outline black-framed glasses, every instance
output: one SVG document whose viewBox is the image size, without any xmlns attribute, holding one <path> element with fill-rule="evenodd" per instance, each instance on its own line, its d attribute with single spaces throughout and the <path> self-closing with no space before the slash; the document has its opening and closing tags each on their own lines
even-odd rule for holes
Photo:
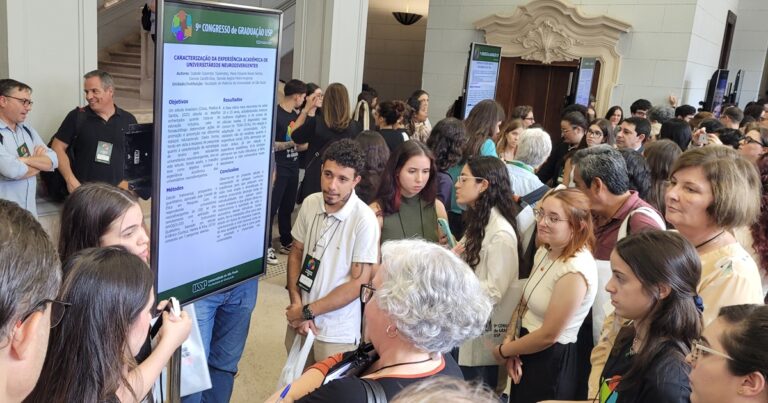
<svg viewBox="0 0 768 403">
<path fill-rule="evenodd" d="M 72 305 L 71 303 L 50 299 L 44 299 L 36 304 L 25 314 L 21 317 L 20 323 L 24 322 L 34 313 L 39 311 L 49 303 L 51 303 L 50 327 L 53 328 L 60 324 L 66 311 L 66 308 Z"/>
<path fill-rule="evenodd" d="M 362 284 L 360 290 L 360 299 L 361 303 L 365 304 L 369 302 L 372 298 L 376 289 L 372 285 L 368 284 Z"/>
<path fill-rule="evenodd" d="M 768 144 L 763 144 L 763 142 L 755 139 L 749 136 L 744 136 L 740 139 L 743 145 L 750 144 L 757 144 L 761 146 L 762 147 L 768 147 Z"/>
<path fill-rule="evenodd" d="M 15 99 L 19 101 L 26 107 L 32 106 L 34 103 L 31 99 L 21 98 L 16 97 L 8 95 L 2 95 L 5 97 Z"/>
</svg>

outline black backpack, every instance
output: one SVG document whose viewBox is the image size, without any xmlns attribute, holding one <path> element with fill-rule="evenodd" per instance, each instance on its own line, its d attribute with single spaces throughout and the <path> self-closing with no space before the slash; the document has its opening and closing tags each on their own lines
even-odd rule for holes
<svg viewBox="0 0 768 403">
<path fill-rule="evenodd" d="M 56 202 L 62 202 L 69 194 L 66 183 L 58 168 L 49 172 L 41 170 L 40 175 L 45 192 L 45 196 L 50 200 Z M 74 145 L 84 120 L 86 116 L 84 108 L 78 107 L 74 134 L 72 140 L 67 148 L 66 153 L 70 163 L 71 168 L 74 164 Z M 48 148 L 51 148 L 55 135 L 47 144 Z"/>
<path fill-rule="evenodd" d="M 151 13 L 146 2 L 142 9 L 141 21 L 141 25 L 144 31 L 151 31 Z"/>
</svg>

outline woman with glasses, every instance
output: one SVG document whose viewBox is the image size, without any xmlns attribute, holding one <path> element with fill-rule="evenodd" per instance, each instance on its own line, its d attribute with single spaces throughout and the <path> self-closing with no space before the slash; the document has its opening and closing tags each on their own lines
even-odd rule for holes
<svg viewBox="0 0 768 403">
<path fill-rule="evenodd" d="M 454 249 L 469 265 L 488 289 L 494 305 L 490 321 L 482 335 L 461 345 L 458 354 L 458 361 L 466 380 L 480 380 L 493 389 L 497 388 L 499 366 L 491 352 L 486 346 L 490 343 L 495 345 L 502 341 L 508 322 L 520 297 L 520 290 L 517 286 L 521 245 L 516 219 L 522 208 L 514 201 L 506 166 L 502 161 L 493 157 L 480 157 L 470 159 L 462 170 L 455 185 L 457 202 L 468 207 L 464 216 L 465 234 Z"/>
<path fill-rule="evenodd" d="M 768 334 L 768 307 L 764 305 L 736 305 L 721 308 L 718 317 L 704 329 L 701 339 L 694 342 L 688 361 L 691 366 L 690 379 L 691 390 L 690 401 L 694 403 L 712 403 L 729 402 L 733 403 L 762 402 L 768 401 Z"/>
<path fill-rule="evenodd" d="M 333 380 L 325 379 L 330 368 L 353 353 L 337 354 L 309 368 L 300 378 L 293 382 L 287 394 L 288 401 L 309 402 L 367 402 L 366 389 L 379 386 L 388 399 L 392 399 L 402 389 L 421 380 L 442 375 L 462 377 L 459 368 L 448 352 L 463 342 L 479 335 L 487 322 L 491 311 L 491 301 L 480 282 L 470 268 L 453 253 L 438 245 L 421 240 L 400 240 L 383 243 L 381 250 L 382 265 L 373 277 L 372 284 L 361 286 L 361 300 L 364 304 L 365 339 L 371 341 L 376 353 L 376 359 L 359 373 Z M 279 391 L 266 401 L 279 401 Z"/>
<path fill-rule="evenodd" d="M 598 395 L 594 398 L 600 402 L 688 402 L 690 391 L 688 380 L 689 367 L 684 360 L 693 342 L 701 333 L 701 301 L 695 292 L 701 273 L 701 265 L 695 249 L 686 239 L 674 232 L 651 230 L 632 235 L 619 241 L 611 255 L 612 278 L 606 284 L 616 315 L 632 320 L 620 330 L 602 373 Z"/>
<path fill-rule="evenodd" d="M 60 299 L 71 305 L 58 327 L 52 328 L 48 351 L 38 384 L 26 401 L 35 402 L 140 402 L 148 393 L 173 353 L 189 335 L 192 323 L 184 311 L 178 318 L 167 312 L 163 312 L 163 324 L 158 334 L 158 343 L 150 356 L 139 365 L 133 357 L 138 354 L 147 336 L 155 304 L 153 288 L 153 273 L 142 259 L 120 247 L 105 248 L 89 248 L 74 254 L 64 265 L 66 276 L 60 291 Z"/>
<path fill-rule="evenodd" d="M 381 242 L 416 237 L 437 243 L 440 238 L 437 220 L 439 218 L 448 219 L 444 205 L 436 199 L 437 185 L 435 164 L 431 150 L 423 143 L 416 141 L 408 141 L 395 150 L 389 159 L 382 175 L 376 199 L 370 206 L 376 215 L 381 229 Z"/>
<path fill-rule="evenodd" d="M 697 291 L 703 299 L 706 309 L 703 316 L 705 326 L 716 318 L 719 308 L 729 305 L 763 302 L 761 279 L 756 263 L 732 233 L 733 229 L 750 225 L 757 220 L 760 209 L 760 195 L 761 183 L 754 165 L 740 156 L 737 151 L 725 146 L 710 145 L 705 147 L 691 149 L 681 154 L 671 169 L 668 186 L 665 195 L 665 217 L 679 232 L 684 237 L 694 245 L 702 262 L 702 276 Z"/>
<path fill-rule="evenodd" d="M 611 129 L 609 120 L 604 119 L 596 119 L 591 122 L 586 133 L 586 142 L 588 147 L 592 147 L 601 144 L 608 144 L 614 147 L 615 143 L 615 138 L 614 131 Z"/>
<path fill-rule="evenodd" d="M 754 163 L 756 163 L 761 156 L 768 153 L 768 129 L 762 127 L 757 124 L 750 124 L 745 129 L 745 134 L 739 144 L 738 150 L 743 157 Z"/>
<path fill-rule="evenodd" d="M 576 188 L 552 191 L 539 203 L 540 209 L 536 209 L 538 242 L 540 246 L 535 256 L 532 271 L 522 291 L 522 297 L 507 328 L 507 336 L 502 344 L 495 346 L 493 352 L 499 362 L 504 363 L 514 382 L 510 394 L 510 402 L 523 403 L 552 399 L 567 400 L 585 398 L 586 392 L 579 392 L 579 385 L 586 383 L 589 361 L 587 356 L 581 357 L 576 344 L 580 327 L 590 310 L 596 295 L 597 267 L 591 252 L 595 242 L 593 227 L 588 198 Z"/>
</svg>

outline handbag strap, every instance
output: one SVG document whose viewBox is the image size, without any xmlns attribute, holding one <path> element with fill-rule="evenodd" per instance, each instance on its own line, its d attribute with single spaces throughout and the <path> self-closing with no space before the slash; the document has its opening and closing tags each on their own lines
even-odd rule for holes
<svg viewBox="0 0 768 403">
<path fill-rule="evenodd" d="M 366 402 L 371 403 L 387 403 L 388 401 L 387 397 L 382 385 L 377 381 L 372 379 L 360 378 L 361 381 L 366 394 Z"/>
</svg>

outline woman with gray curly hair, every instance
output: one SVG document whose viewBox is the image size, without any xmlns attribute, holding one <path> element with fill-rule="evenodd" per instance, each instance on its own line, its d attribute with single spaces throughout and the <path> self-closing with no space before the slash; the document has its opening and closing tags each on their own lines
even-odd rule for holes
<svg viewBox="0 0 768 403">
<path fill-rule="evenodd" d="M 360 297 L 364 305 L 365 338 L 375 347 L 378 358 L 356 376 L 344 377 L 327 382 L 325 378 L 331 368 L 352 353 L 337 354 L 312 366 L 292 384 L 284 401 L 317 402 L 355 402 L 366 401 L 369 388 L 380 389 L 390 399 L 407 386 L 430 377 L 444 375 L 462 379 L 461 370 L 448 352 L 465 341 L 479 336 L 488 320 L 492 305 L 487 293 L 468 265 L 450 251 L 438 245 L 421 240 L 399 240 L 386 242 L 381 247 L 382 263 L 371 283 L 362 286 Z M 279 397 L 276 393 L 268 402 L 274 402 Z"/>
</svg>

